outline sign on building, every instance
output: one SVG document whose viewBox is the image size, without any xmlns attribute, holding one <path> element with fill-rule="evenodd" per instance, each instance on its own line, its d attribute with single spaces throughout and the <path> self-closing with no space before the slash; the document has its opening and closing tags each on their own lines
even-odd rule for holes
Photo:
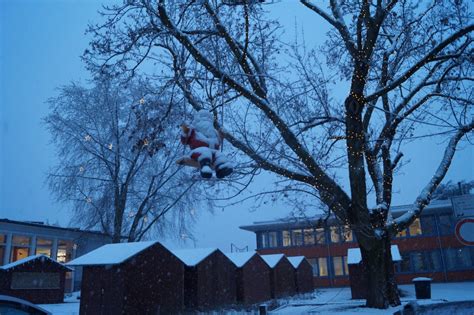
<svg viewBox="0 0 474 315">
<path fill-rule="evenodd" d="M 465 217 L 474 217 L 474 195 L 467 194 L 467 195 L 456 196 L 451 198 L 453 208 L 455 216 L 458 218 Z"/>
<path fill-rule="evenodd" d="M 459 241 L 463 244 L 467 246 L 474 246 L 474 218 L 463 218 L 456 224 L 455 233 L 456 236 Z"/>
</svg>

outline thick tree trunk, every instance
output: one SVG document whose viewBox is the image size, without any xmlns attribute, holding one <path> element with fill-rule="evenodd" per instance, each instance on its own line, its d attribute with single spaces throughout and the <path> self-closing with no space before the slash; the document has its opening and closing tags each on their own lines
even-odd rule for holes
<svg viewBox="0 0 474 315">
<path fill-rule="evenodd" d="M 389 237 L 385 237 L 380 240 L 372 240 L 372 247 L 368 250 L 361 247 L 362 258 L 365 268 L 365 272 L 367 283 L 367 295 L 366 306 L 370 307 L 383 309 L 389 306 L 395 306 L 400 305 L 400 302 L 398 290 L 394 277 L 394 267 L 390 247 L 391 246 Z"/>
</svg>

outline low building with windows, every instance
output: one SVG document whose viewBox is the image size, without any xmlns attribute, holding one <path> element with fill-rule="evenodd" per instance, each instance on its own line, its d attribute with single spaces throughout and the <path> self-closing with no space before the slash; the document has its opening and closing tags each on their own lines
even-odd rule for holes
<svg viewBox="0 0 474 315">
<path fill-rule="evenodd" d="M 111 237 L 103 233 L 95 231 L 88 231 L 75 228 L 70 228 L 48 225 L 41 222 L 33 222 L 17 221 L 6 219 L 0 219 L 0 265 L 5 265 L 33 255 L 44 255 L 53 259 L 61 263 L 66 263 L 75 258 L 83 255 L 103 245 L 111 242 Z M 79 267 L 74 273 L 70 272 L 66 273 L 66 292 L 80 288 L 81 270 Z"/>
<path fill-rule="evenodd" d="M 314 283 L 316 287 L 327 286 L 349 286 L 349 272 L 347 262 L 347 249 L 359 247 L 349 226 L 340 225 L 336 219 L 332 217 L 326 220 L 323 216 L 309 218 L 296 218 L 259 222 L 239 228 L 256 233 L 257 251 L 261 255 L 282 253 L 288 256 L 305 256 L 313 267 Z M 434 200 L 423 212 L 421 218 L 415 220 L 409 228 L 399 233 L 393 241 L 399 248 L 403 260 L 396 264 L 396 276 L 398 283 L 409 283 L 413 278 L 421 276 L 430 277 L 437 281 L 453 281 L 474 280 L 474 247 L 465 246 L 458 241 L 455 235 L 455 225 L 459 218 L 455 214 L 452 200 Z M 398 217 L 410 209 L 410 205 L 403 206 L 392 206 L 391 211 L 393 216 Z M 466 202 L 474 204 L 474 196 L 469 196 Z"/>
</svg>

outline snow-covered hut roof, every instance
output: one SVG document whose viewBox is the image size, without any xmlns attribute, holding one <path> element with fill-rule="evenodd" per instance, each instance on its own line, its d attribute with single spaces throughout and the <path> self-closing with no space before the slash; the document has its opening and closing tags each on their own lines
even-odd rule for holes
<svg viewBox="0 0 474 315">
<path fill-rule="evenodd" d="M 108 244 L 98 248 L 97 249 L 75 259 L 66 264 L 69 266 L 76 266 L 99 265 L 110 265 L 119 264 L 134 256 L 153 245 L 157 243 L 156 241 L 148 241 L 144 242 L 138 242 L 122 243 Z"/>
<path fill-rule="evenodd" d="M 287 258 L 290 262 L 294 268 L 298 268 L 301 263 L 305 258 L 304 256 L 293 256 L 291 257 L 287 257 Z"/>
<path fill-rule="evenodd" d="M 171 250 L 172 253 L 177 257 L 185 264 L 190 267 L 194 266 L 198 264 L 203 260 L 216 251 L 217 251 L 217 248 L 199 248 L 197 249 L 187 249 Z"/>
<path fill-rule="evenodd" d="M 257 255 L 257 253 L 255 252 L 239 252 L 237 253 L 225 253 L 226 256 L 239 268 L 245 265 L 253 256 Z"/>
<path fill-rule="evenodd" d="M 27 263 L 33 261 L 37 259 L 41 259 L 42 261 L 47 260 L 48 260 L 56 264 L 60 265 L 66 269 L 71 270 L 71 269 L 58 262 L 43 254 L 37 254 L 39 255 L 35 255 L 29 256 L 24 258 L 8 264 L 1 266 L 0 265 L 0 269 L 6 270 L 11 269 L 16 267 Z"/>
<path fill-rule="evenodd" d="M 278 263 L 284 256 L 284 254 L 272 254 L 270 255 L 261 255 L 262 258 L 267 264 L 270 268 L 274 268 Z"/>
<path fill-rule="evenodd" d="M 347 259 L 347 263 L 350 264 L 357 264 L 362 260 L 360 248 L 352 248 L 348 249 Z M 395 261 L 401 261 L 402 259 L 397 245 L 391 245 L 391 250 L 392 260 Z"/>
</svg>

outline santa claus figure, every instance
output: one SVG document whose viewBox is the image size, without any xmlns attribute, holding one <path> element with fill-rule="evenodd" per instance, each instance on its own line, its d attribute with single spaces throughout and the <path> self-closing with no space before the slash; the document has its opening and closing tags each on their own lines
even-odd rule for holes
<svg viewBox="0 0 474 315">
<path fill-rule="evenodd" d="M 181 126 L 182 131 L 181 138 L 181 143 L 190 147 L 191 151 L 188 157 L 199 167 L 201 176 L 204 178 L 211 178 L 214 168 L 217 178 L 223 178 L 229 175 L 233 172 L 232 164 L 227 160 L 226 156 L 219 151 L 223 139 L 213 125 L 213 117 L 211 113 L 202 109 L 201 111 L 197 112 L 191 125 L 183 124 Z"/>
</svg>

